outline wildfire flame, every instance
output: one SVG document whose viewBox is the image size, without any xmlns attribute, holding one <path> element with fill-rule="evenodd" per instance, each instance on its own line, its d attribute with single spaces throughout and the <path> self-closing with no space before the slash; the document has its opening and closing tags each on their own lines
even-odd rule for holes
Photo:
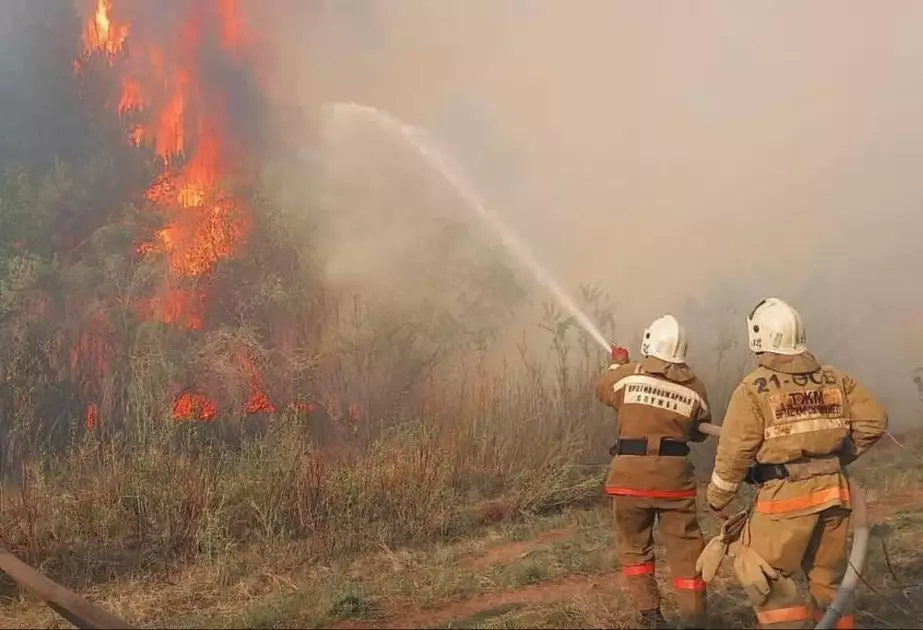
<svg viewBox="0 0 923 630">
<path fill-rule="evenodd" d="M 83 33 L 84 55 L 89 56 L 97 52 L 104 53 L 109 59 L 111 63 L 117 55 L 121 52 L 130 32 L 130 24 L 114 22 L 111 17 L 112 9 L 112 0 L 97 0 L 94 15 L 86 22 Z"/>
<path fill-rule="evenodd" d="M 265 392 L 264 389 L 262 376 L 245 356 L 241 356 L 241 361 L 249 374 L 251 389 L 250 395 L 245 407 L 245 413 L 275 413 L 276 409 L 271 400 Z"/>
<path fill-rule="evenodd" d="M 184 392 L 175 401 L 173 407 L 173 417 L 177 420 L 200 420 L 208 422 L 212 421 L 217 415 L 217 408 L 207 397 L 200 393 L 196 392 Z"/>
<path fill-rule="evenodd" d="M 139 40 L 130 52 L 125 46 L 131 32 L 131 23 L 113 19 L 113 0 L 97 0 L 96 9 L 84 26 L 84 59 L 96 53 L 106 56 L 112 65 L 123 56 L 132 72 L 121 77 L 121 94 L 115 109 L 119 116 L 133 118 L 126 137 L 129 146 L 149 146 L 164 164 L 164 172 L 152 184 L 145 195 L 167 217 L 167 226 L 158 233 L 154 242 L 141 244 L 139 251 L 146 253 L 160 251 L 166 254 L 172 274 L 178 278 L 200 277 L 209 274 L 220 261 L 233 257 L 245 239 L 249 226 L 248 209 L 242 199 L 226 194 L 220 184 L 231 176 L 241 178 L 230 166 L 233 156 L 228 146 L 223 114 L 229 95 L 220 89 L 206 89 L 198 79 L 205 38 L 201 31 L 210 26 L 215 28 L 225 49 L 239 48 L 250 42 L 236 0 L 191 0 L 185 24 L 176 33 L 177 38 L 168 49 Z M 198 318 L 191 316 L 185 326 L 195 329 Z M 179 324 L 174 312 L 161 319 Z M 202 15 L 217 18 L 217 24 L 210 24 Z"/>
<path fill-rule="evenodd" d="M 84 422 L 86 429 L 92 431 L 96 427 L 98 420 L 98 406 L 95 404 L 91 404 L 87 406 L 86 418 Z"/>
<path fill-rule="evenodd" d="M 255 45 L 236 0 L 186 0 L 187 12 L 182 26 L 171 31 L 173 41 L 145 39 L 144 24 L 134 24 L 117 9 L 130 6 L 122 0 L 96 0 L 94 13 L 87 16 L 83 31 L 83 51 L 74 64 L 78 73 L 89 58 L 100 54 L 119 75 L 121 89 L 118 99 L 113 101 L 113 114 L 123 121 L 128 146 L 147 149 L 164 168 L 142 195 L 165 218 L 164 225 L 151 240 L 137 245 L 140 255 L 159 254 L 166 256 L 168 275 L 157 294 L 139 302 L 137 315 L 194 331 L 202 330 L 208 321 L 209 279 L 221 261 L 232 259 L 245 243 L 251 226 L 250 210 L 245 200 L 227 189 L 228 180 L 245 181 L 247 174 L 240 167 L 240 156 L 227 124 L 226 107 L 232 97 L 202 70 L 206 41 L 217 41 L 222 52 L 234 61 L 250 63 L 246 50 Z M 195 420 L 209 422 L 216 418 L 220 409 L 206 394 L 191 387 L 178 387 L 171 414 L 176 421 Z M 249 381 L 249 396 L 243 408 L 246 413 L 275 413 L 277 408 L 265 390 L 263 376 L 244 351 L 236 352 L 235 359 Z M 340 403 L 331 392 L 326 402 L 295 402 L 289 407 L 298 412 L 314 413 L 321 407 L 332 417 L 343 417 Z M 85 424 L 89 430 L 98 425 L 99 407 L 93 402 L 87 406 Z M 355 425 L 362 415 L 358 405 L 350 404 L 345 414 L 350 424 Z"/>
<path fill-rule="evenodd" d="M 132 111 L 139 111 L 143 109 L 145 105 L 140 84 L 137 80 L 126 78 L 122 84 L 122 92 L 118 106 L 118 110 L 119 114 L 126 114 Z"/>
<path fill-rule="evenodd" d="M 244 174 L 231 166 L 236 162 L 229 143 L 223 112 L 229 95 L 218 86 L 204 86 L 199 80 L 204 41 L 203 29 L 214 28 L 224 51 L 239 50 L 251 42 L 236 0 L 190 0 L 185 22 L 174 34 L 177 39 L 163 46 L 140 39 L 132 39 L 131 51 L 126 45 L 133 31 L 131 22 L 114 12 L 113 0 L 97 0 L 94 13 L 87 17 L 83 31 L 83 55 L 74 63 L 79 71 L 84 60 L 96 54 L 106 57 L 110 66 L 124 73 L 115 113 L 127 123 L 127 142 L 132 147 L 148 147 L 163 164 L 163 171 L 143 194 L 165 218 L 165 226 L 157 232 L 153 241 L 139 244 L 140 254 L 161 253 L 166 256 L 169 274 L 160 294 L 141 303 L 138 315 L 193 330 L 203 329 L 207 313 L 207 279 L 220 261 L 233 258 L 244 242 L 250 226 L 249 209 L 242 199 L 226 192 L 221 185 L 230 178 L 241 178 Z M 218 408 L 201 393 L 186 391 L 174 402 L 174 418 L 213 420 Z M 271 412 L 276 409 L 263 389 L 262 378 L 245 357 L 240 358 L 251 383 L 251 394 L 246 406 L 247 412 Z M 87 415 L 87 425 L 96 425 L 96 405 Z"/>
</svg>

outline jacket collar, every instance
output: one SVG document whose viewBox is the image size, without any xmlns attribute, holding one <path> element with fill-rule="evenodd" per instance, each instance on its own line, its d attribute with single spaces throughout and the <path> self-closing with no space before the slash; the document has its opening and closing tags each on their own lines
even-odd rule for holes
<svg viewBox="0 0 923 630">
<path fill-rule="evenodd" d="M 821 365 L 813 355 L 807 352 L 796 355 L 782 355 L 765 352 L 757 355 L 757 361 L 759 365 L 773 371 L 788 374 L 798 374 L 811 373 L 820 369 Z"/>
<path fill-rule="evenodd" d="M 646 357 L 641 361 L 640 366 L 644 372 L 661 375 L 672 381 L 681 383 L 690 381 L 695 378 L 695 372 L 685 363 L 676 364 L 667 362 L 655 357 Z"/>
</svg>

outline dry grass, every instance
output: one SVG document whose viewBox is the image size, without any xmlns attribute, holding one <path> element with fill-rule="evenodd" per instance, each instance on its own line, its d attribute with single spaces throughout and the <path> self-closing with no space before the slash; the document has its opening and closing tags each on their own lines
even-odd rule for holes
<svg viewBox="0 0 923 630">
<path fill-rule="evenodd" d="M 81 436 L 70 451 L 24 460 L 16 483 L 0 487 L 0 534 L 3 544 L 39 569 L 141 627 L 416 627 L 541 628 L 631 627 L 635 618 L 620 583 L 608 505 L 600 492 L 610 419 L 586 392 L 599 367 L 587 361 L 581 368 L 562 370 L 551 379 L 537 367 L 466 381 L 458 373 L 427 385 L 436 396 L 362 442 L 319 447 L 306 418 L 292 414 L 270 418 L 257 431 L 228 442 L 226 427 L 166 424 L 138 439 L 104 439 L 91 434 Z M 920 627 L 923 609 L 918 603 L 923 577 L 915 540 L 923 533 L 922 439 L 911 436 L 899 447 L 887 439 L 861 463 L 858 472 L 869 491 L 877 520 L 866 579 L 858 601 L 865 627 Z M 0 627 L 67 627 L 63 621 L 5 579 L 0 580 Z M 711 591 L 711 611 L 719 627 L 751 627 L 752 614 L 727 567 Z M 662 575 L 666 612 L 673 612 L 666 573 Z M 707 514 L 702 517 L 708 534 L 718 529 Z"/>
<path fill-rule="evenodd" d="M 26 560 L 70 581 L 79 576 L 82 583 L 111 579 L 126 569 L 149 568 L 202 556 L 220 556 L 255 540 L 297 540 L 320 561 L 385 545 L 458 537 L 485 522 L 545 512 L 593 495 L 596 470 L 578 465 L 587 454 L 585 433 L 570 422 L 554 420 L 541 399 L 522 399 L 519 414 L 459 415 L 470 420 L 450 422 L 428 416 L 400 426 L 365 447 L 334 453 L 317 448 L 295 418 L 279 418 L 263 435 L 234 450 L 205 445 L 197 449 L 171 447 L 167 441 L 142 448 L 121 449 L 87 439 L 67 457 L 27 462 L 18 485 L 4 487 L 0 502 L 3 543 Z"/>
<path fill-rule="evenodd" d="M 154 574 L 141 573 L 92 586 L 86 594 L 142 627 L 282 628 L 287 627 L 383 628 L 425 627 L 464 628 L 632 628 L 633 612 L 620 583 L 608 505 L 600 504 L 486 526 L 461 539 L 393 547 L 381 541 L 363 552 L 320 560 L 307 544 L 268 539 Z M 901 473 L 902 483 L 889 487 L 888 500 L 872 500 L 874 529 L 865 584 L 859 590 L 859 623 L 868 628 L 921 627 L 923 611 L 919 596 L 923 586 L 923 566 L 916 548 L 923 528 L 923 508 L 918 500 L 923 474 L 911 461 L 921 442 L 910 442 L 911 453 L 884 445 L 859 469 L 867 485 L 888 466 Z M 714 627 L 753 628 L 753 617 L 728 565 L 723 567 L 711 590 L 710 603 Z M 15 628 L 68 626 L 45 608 L 24 596 L 16 595 L 0 611 L 0 626 Z M 674 612 L 667 572 L 660 573 L 667 614 Z M 707 514 L 702 517 L 706 533 L 714 533 L 718 526 Z"/>
<path fill-rule="evenodd" d="M 256 196 L 250 200 L 256 223 L 245 248 L 208 278 L 210 301 L 204 329 L 191 332 L 143 317 L 143 301 L 163 288 L 168 266 L 154 255 L 139 260 L 131 243 L 146 242 L 152 229 L 146 208 L 133 206 L 94 229 L 79 256 L 62 257 L 34 239 L 0 251 L 0 544 L 55 580 L 106 602 L 131 621 L 145 625 L 169 619 L 211 619 L 217 624 L 270 625 L 279 619 L 369 616 L 366 584 L 340 578 L 349 563 L 377 552 L 468 539 L 491 525 L 523 522 L 591 502 L 597 493 L 611 433 L 611 418 L 587 393 L 606 356 L 584 345 L 582 360 L 572 350 L 583 345 L 566 319 L 550 307 L 546 312 L 554 360 L 486 371 L 482 352 L 518 297 L 514 286 L 488 287 L 483 278 L 499 278 L 498 252 L 478 256 L 470 277 L 455 278 L 448 289 L 461 303 L 368 303 L 329 286 L 306 233 L 305 207 L 287 208 Z M 0 177 L 0 211 L 8 199 L 25 199 L 13 217 L 18 232 L 37 235 L 36 217 L 53 217 L 70 193 L 48 177 Z M 172 403 L 186 387 L 204 392 L 219 405 L 214 423 L 175 423 Z M 7 581 L 0 581 L 3 614 L 13 626 L 42 614 Z M 438 252 L 447 263 L 467 251 L 465 238 L 447 224 Z M 283 411 L 253 414 L 245 409 L 255 389 L 267 394 Z M 301 596 L 293 585 L 315 585 L 320 595 Z M 293 412 L 304 402 L 325 412 Z M 601 294 L 586 292 L 586 303 L 600 304 Z M 91 408 L 92 429 L 83 428 Z M 443 601 L 435 585 L 432 602 Z"/>
<path fill-rule="evenodd" d="M 492 524 L 522 522 L 592 501 L 597 493 L 606 448 L 597 448 L 608 419 L 591 400 L 578 400 L 571 382 L 589 379 L 590 372 L 570 372 L 560 387 L 547 386 L 545 374 L 531 365 L 525 376 L 505 373 L 458 384 L 431 381 L 427 385 L 443 397 L 380 429 L 375 438 L 332 447 L 319 446 L 307 418 L 292 413 L 269 418 L 256 434 L 227 439 L 227 427 L 219 425 L 165 424 L 147 428 L 143 440 L 134 434 L 106 438 L 89 433 L 78 436 L 69 451 L 49 451 L 43 456 L 24 459 L 13 482 L 0 486 L 0 538 L 4 547 L 61 583 L 104 601 L 128 619 L 146 626 L 172 617 L 190 623 L 208 609 L 208 624 L 265 625 L 261 619 L 297 615 L 324 618 L 330 611 L 311 608 L 327 599 L 279 593 L 280 586 L 320 582 L 343 615 L 370 615 L 350 580 L 327 580 L 331 572 L 340 575 L 349 561 L 376 551 L 464 539 Z M 8 582 L 0 581 L 5 625 L 29 624 L 37 612 L 42 624 L 51 623 Z M 241 602 L 252 602 L 252 611 L 241 613 Z M 441 591 L 435 589 L 432 602 L 441 601 Z"/>
</svg>

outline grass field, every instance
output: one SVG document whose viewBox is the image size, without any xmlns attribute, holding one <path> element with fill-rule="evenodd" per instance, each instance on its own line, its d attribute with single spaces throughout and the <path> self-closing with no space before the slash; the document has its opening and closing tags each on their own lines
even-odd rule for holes
<svg viewBox="0 0 923 630">
<path fill-rule="evenodd" d="M 155 628 L 181 627 L 260 628 L 312 627 L 317 628 L 595 628 L 632 627 L 633 612 L 621 585 L 607 500 L 594 490 L 541 514 L 480 505 L 481 520 L 473 519 L 451 535 L 392 545 L 384 535 L 365 537 L 365 546 L 323 556 L 305 542 L 277 537 L 197 555 L 194 560 L 118 573 L 110 579 L 83 580 L 81 592 L 137 626 Z M 873 526 L 867 570 L 858 597 L 858 624 L 870 628 L 923 627 L 923 559 L 917 550 L 923 530 L 923 472 L 919 461 L 923 439 L 902 435 L 903 448 L 885 439 L 856 469 L 869 493 Z M 710 606 L 713 627 L 753 628 L 753 616 L 726 565 L 711 590 Z M 0 627 L 69 627 L 42 604 L 4 584 Z M 67 567 L 96 566 L 100 562 L 87 551 L 73 553 Z M 661 578 L 668 614 L 674 611 L 665 571 Z M 716 532 L 716 523 L 707 515 L 702 515 L 707 534 Z M 429 510 L 439 506 L 424 502 Z"/>
</svg>

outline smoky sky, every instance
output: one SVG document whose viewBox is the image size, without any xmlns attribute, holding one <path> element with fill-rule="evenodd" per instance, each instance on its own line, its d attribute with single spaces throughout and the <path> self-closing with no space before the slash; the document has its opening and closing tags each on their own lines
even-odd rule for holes
<svg viewBox="0 0 923 630">
<path fill-rule="evenodd" d="M 4 16 L 0 21 L 0 168 L 16 164 L 46 166 L 56 159 L 75 159 L 92 143 L 92 134 L 81 106 L 72 68 L 75 41 L 79 34 L 79 25 L 70 5 L 52 0 L 11 0 L 3 5 Z"/>
<path fill-rule="evenodd" d="M 347 99 L 382 108 L 430 130 L 464 167 L 484 196 L 572 293 L 583 283 L 598 283 L 617 299 L 620 331 L 629 340 L 649 321 L 667 310 L 688 317 L 694 359 L 714 362 L 712 343 L 723 333 L 745 342 L 744 316 L 758 300 L 771 294 L 791 301 L 805 316 L 810 343 L 820 356 L 862 379 L 889 402 L 896 425 L 920 420 L 911 370 L 923 363 L 921 219 L 923 151 L 923 4 L 909 0 L 880 3 L 820 1 L 798 3 L 713 1 L 682 3 L 605 0 L 447 0 L 443 2 L 369 0 L 361 3 L 273 3 L 268 18 L 278 31 L 276 77 L 303 104 Z"/>
<path fill-rule="evenodd" d="M 693 3 L 614 0 L 267 0 L 239 5 L 260 37 L 259 55 L 278 120 L 304 110 L 304 123 L 285 126 L 285 140 L 310 152 L 317 143 L 314 112 L 325 102 L 344 100 L 372 105 L 429 130 L 470 178 L 488 203 L 572 294 L 583 284 L 598 284 L 616 299 L 619 341 L 632 341 L 647 322 L 667 311 L 686 319 L 694 361 L 715 364 L 715 344 L 726 337 L 745 343 L 744 317 L 759 299 L 772 295 L 791 301 L 805 315 L 809 342 L 820 356 L 867 382 L 890 406 L 896 426 L 919 421 L 919 398 L 910 373 L 923 363 L 923 293 L 920 288 L 923 187 L 923 3 L 907 0 L 880 3 L 824 0 L 801 2 L 710 0 Z M 12 35 L 0 43 L 5 108 L 16 106 L 21 117 L 30 115 L 26 91 L 10 92 L 11 78 L 27 74 L 14 55 L 35 54 L 33 39 Z M 430 198 L 407 176 L 397 191 L 417 207 Z M 233 103 L 232 124 L 246 125 L 253 106 Z M 292 176 L 289 186 L 311 196 L 311 178 Z M 352 195 L 360 195 L 363 179 L 357 177 Z M 143 20 L 167 20 L 148 10 Z M 375 250 L 368 251 L 370 269 L 376 267 Z M 405 242 L 413 242 L 414 226 L 408 226 Z M 383 202 L 367 206 L 383 213 Z"/>
</svg>

